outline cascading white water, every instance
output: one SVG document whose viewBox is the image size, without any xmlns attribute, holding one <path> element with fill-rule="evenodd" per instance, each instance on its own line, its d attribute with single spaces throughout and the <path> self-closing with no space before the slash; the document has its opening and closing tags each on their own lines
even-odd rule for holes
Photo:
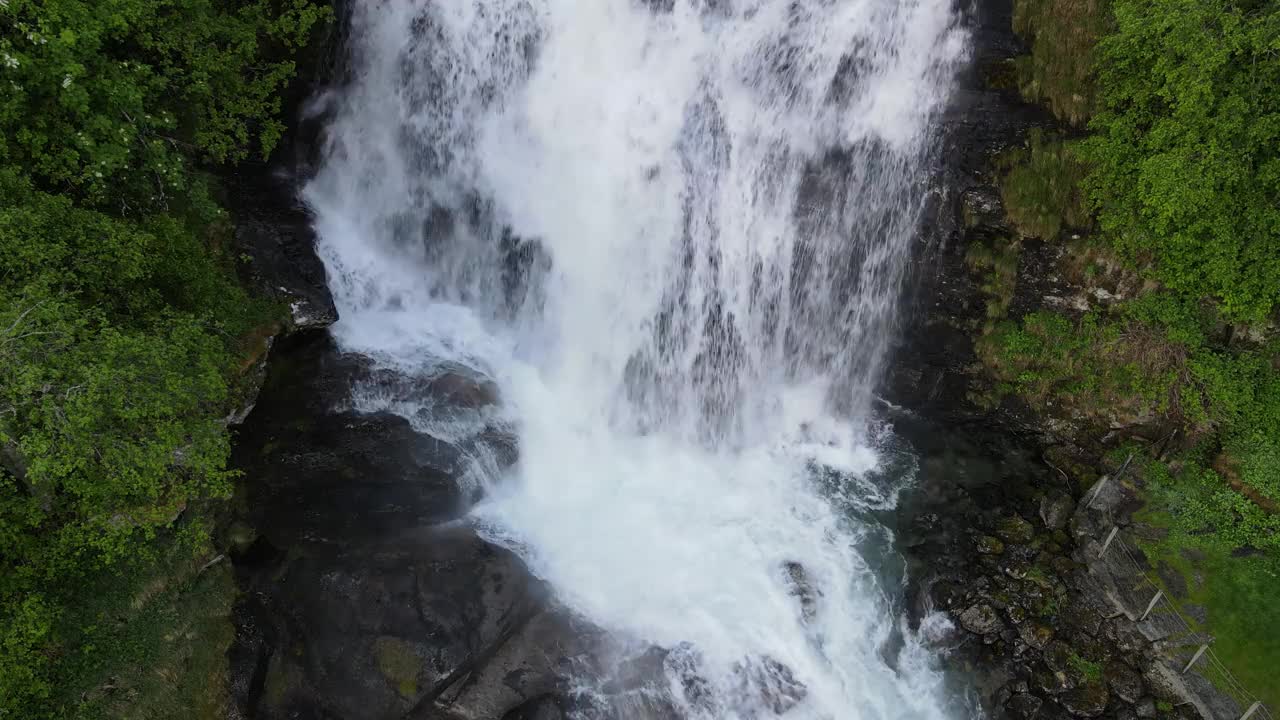
<svg viewBox="0 0 1280 720">
<path fill-rule="evenodd" d="M 412 378 L 460 363 L 495 378 L 503 394 L 501 417 L 439 417 L 418 400 L 356 390 L 359 406 L 400 412 L 425 430 L 455 441 L 487 424 L 507 423 L 519 437 L 519 463 L 503 478 L 484 462 L 472 470 L 487 497 L 471 514 L 493 537 L 516 548 L 569 606 L 627 643 L 679 649 L 668 658 L 672 699 L 690 717 L 747 717 L 775 712 L 785 694 L 788 716 L 822 718 L 940 717 L 939 678 L 911 637 L 891 669 L 880 652 L 898 622 L 859 545 L 879 529 L 857 510 L 891 506 L 895 492 L 877 473 L 868 402 L 885 349 L 909 245 L 920 219 L 933 145 L 932 127 L 965 44 L 946 0 L 389 0 L 356 3 L 351 24 L 352 76 L 338 98 L 324 167 L 306 189 L 342 319 L 334 329 L 340 343 Z"/>
</svg>

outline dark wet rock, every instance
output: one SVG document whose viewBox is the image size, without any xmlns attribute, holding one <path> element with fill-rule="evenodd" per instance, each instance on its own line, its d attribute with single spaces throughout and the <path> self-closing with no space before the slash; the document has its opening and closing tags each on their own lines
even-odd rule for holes
<svg viewBox="0 0 1280 720">
<path fill-rule="evenodd" d="M 757 660 L 745 662 L 738 667 L 739 695 L 743 700 L 745 710 L 757 705 L 760 700 L 777 715 L 783 714 L 802 701 L 807 696 L 808 690 L 804 684 L 795 678 L 790 668 L 784 664 L 770 657 L 766 656 Z"/>
<path fill-rule="evenodd" d="M 553 696 L 548 695 L 534 698 L 511 710 L 502 716 L 502 720 L 564 720 L 566 715 L 557 698 Z"/>
<path fill-rule="evenodd" d="M 657 647 L 651 647 L 638 654 L 618 662 L 614 668 L 606 674 L 605 682 L 602 688 L 604 693 L 614 695 L 642 689 L 664 679 L 666 660 L 669 650 Z"/>
<path fill-rule="evenodd" d="M 1029 720 L 1037 715 L 1044 702 L 1042 699 L 1034 695 L 1024 693 L 1020 693 L 1012 696 L 1004 705 L 1005 708 L 1009 715 L 1020 720 Z"/>
<path fill-rule="evenodd" d="M 349 410 L 349 387 L 370 371 L 367 360 L 338 352 L 326 335 L 313 334 L 287 338 L 276 357 L 257 407 L 240 430 L 233 460 L 242 472 L 247 521 L 259 535 L 235 561 L 243 599 L 237 610 L 238 640 L 231 654 L 238 699 L 245 716 L 257 719 L 331 717 L 349 720 L 392 718 L 404 715 L 497 718 L 523 708 L 541 719 L 552 709 L 527 703 L 560 692 L 566 662 L 590 654 L 599 631 L 579 624 L 550 601 L 548 592 L 516 556 L 483 540 L 467 524 L 454 522 L 466 509 L 468 499 L 457 486 L 462 457 L 457 447 L 414 431 L 404 419 L 382 413 L 362 414 Z"/>
<path fill-rule="evenodd" d="M 990 605 L 985 603 L 972 605 L 960 615 L 960 622 L 964 628 L 976 634 L 987 635 L 998 632 L 1004 629 L 1004 624 L 996 610 Z"/>
<path fill-rule="evenodd" d="M 1065 709 L 1074 716 L 1081 717 L 1097 717 L 1105 711 L 1109 699 L 1109 695 L 1106 684 L 1100 680 L 1094 680 L 1083 684 L 1067 691 L 1059 697 L 1059 701 Z"/>
<path fill-rule="evenodd" d="M 1116 696 L 1127 703 L 1136 703 L 1143 695 L 1145 688 L 1141 675 L 1126 664 L 1114 660 L 1106 665 L 1104 671 L 1104 676 L 1109 687 Z"/>
<path fill-rule="evenodd" d="M 246 477 L 245 492 L 254 516 L 250 522 L 274 547 L 289 548 L 299 544 L 346 547 L 365 539 L 383 538 L 460 516 L 466 509 L 463 495 L 455 479 L 464 459 L 457 447 L 414 431 L 405 419 L 385 413 L 361 414 L 348 409 L 351 377 L 363 371 L 364 359 L 339 353 L 327 336 L 316 335 L 287 340 L 281 361 L 274 363 L 256 409 L 241 428 L 233 460 Z"/>
<path fill-rule="evenodd" d="M 1031 542 L 1035 536 L 1034 526 L 1018 514 L 1013 514 L 1000 519 L 997 523 L 995 529 L 995 534 L 1007 543 L 1024 544 Z"/>
<path fill-rule="evenodd" d="M 1150 697 L 1146 697 L 1139 700 L 1135 706 L 1135 712 L 1138 718 L 1153 718 L 1157 717 L 1157 710 L 1155 698 Z"/>
<path fill-rule="evenodd" d="M 397 537 L 392 543 L 344 551 L 283 559 L 267 578 L 250 577 L 248 602 L 273 656 L 265 702 L 258 703 L 258 718 L 285 717 L 316 701 L 348 718 L 383 717 L 416 708 L 474 709 L 481 716 L 494 717 L 531 696 L 556 690 L 558 654 L 578 652 L 575 632 L 546 605 L 546 593 L 517 559 L 460 529 Z"/>
<path fill-rule="evenodd" d="M 239 269 L 244 280 L 260 294 L 279 300 L 289 307 L 290 330 L 323 329 L 337 320 L 337 311 L 327 283 L 326 271 L 315 250 L 315 235 L 310 214 L 296 195 L 296 186 L 287 180 L 262 173 L 246 173 L 229 181 L 230 200 L 235 228 L 234 238 L 237 252 L 241 259 Z"/>
<path fill-rule="evenodd" d="M 797 598 L 801 611 L 801 615 L 805 622 L 810 622 L 816 617 L 818 601 L 822 594 L 810 581 L 803 565 L 794 561 L 788 561 L 784 565 L 789 594 Z"/>
<path fill-rule="evenodd" d="M 987 535 L 983 535 L 977 539 L 977 552 L 988 555 L 998 555 L 1004 553 L 1004 543 L 1000 540 L 994 537 Z"/>
<path fill-rule="evenodd" d="M 1040 500 L 1039 513 L 1041 519 L 1048 528 L 1055 530 L 1065 528 L 1075 508 L 1075 501 L 1066 493 L 1059 491 L 1054 491 L 1047 494 Z"/>
<path fill-rule="evenodd" d="M 498 386 L 493 381 L 462 370 L 451 370 L 433 377 L 427 384 L 427 391 L 441 402 L 474 408 L 495 405 L 499 402 Z"/>
</svg>

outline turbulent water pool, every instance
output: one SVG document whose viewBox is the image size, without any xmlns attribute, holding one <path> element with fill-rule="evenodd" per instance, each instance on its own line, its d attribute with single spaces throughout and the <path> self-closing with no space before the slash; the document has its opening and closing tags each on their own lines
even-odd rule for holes
<svg viewBox="0 0 1280 720">
<path fill-rule="evenodd" d="M 949 0 L 478 0 L 357 2 L 349 31 L 351 70 L 346 84 L 322 100 L 332 114 L 322 169 L 305 189 L 341 319 L 332 331 L 342 348 L 366 355 L 407 382 L 354 388 L 355 407 L 402 414 L 420 431 L 471 448 L 464 480 L 483 498 L 467 517 L 487 538 L 515 550 L 567 607 L 609 633 L 621 656 L 662 646 L 670 702 L 686 717 L 949 718 L 947 693 L 930 651 L 902 623 L 896 573 L 884 569 L 890 545 L 876 512 L 892 507 L 912 465 L 872 407 L 910 248 L 922 220 L 937 144 L 936 123 L 967 42 Z M 502 402 L 475 412 L 443 412 L 413 386 L 461 368 L 492 380 Z M 476 439 L 497 428 L 517 439 L 519 460 L 509 469 Z"/>
</svg>

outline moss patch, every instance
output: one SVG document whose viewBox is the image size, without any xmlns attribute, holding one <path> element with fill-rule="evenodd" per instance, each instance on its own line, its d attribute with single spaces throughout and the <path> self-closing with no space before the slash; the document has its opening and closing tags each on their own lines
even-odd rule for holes
<svg viewBox="0 0 1280 720">
<path fill-rule="evenodd" d="M 412 699 L 418 695 L 418 678 L 422 669 L 422 662 L 410 644 L 403 640 L 389 636 L 381 636 L 374 641 L 373 650 L 378 669 L 403 698 Z"/>
<path fill-rule="evenodd" d="M 965 259 L 968 267 L 980 276 L 979 288 L 987 300 L 986 308 L 987 324 L 984 330 L 989 329 L 994 321 L 1005 317 L 1012 302 L 1016 286 L 1018 261 L 1021 248 L 1018 239 L 998 234 L 977 238 L 969 244 Z"/>
</svg>

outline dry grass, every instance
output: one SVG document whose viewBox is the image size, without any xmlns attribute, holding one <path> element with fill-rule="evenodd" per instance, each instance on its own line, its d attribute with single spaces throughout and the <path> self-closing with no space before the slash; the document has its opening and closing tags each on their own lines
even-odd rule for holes
<svg viewBox="0 0 1280 720">
<path fill-rule="evenodd" d="M 1110 21 L 1109 0 L 1015 0 L 1013 23 L 1015 31 L 1031 44 L 1031 55 L 1018 59 L 1019 89 L 1028 100 L 1046 103 L 1058 118 L 1075 126 L 1082 126 L 1093 113 L 1096 103 L 1093 68 L 1093 50 L 1100 37 L 1106 32 Z"/>
</svg>

